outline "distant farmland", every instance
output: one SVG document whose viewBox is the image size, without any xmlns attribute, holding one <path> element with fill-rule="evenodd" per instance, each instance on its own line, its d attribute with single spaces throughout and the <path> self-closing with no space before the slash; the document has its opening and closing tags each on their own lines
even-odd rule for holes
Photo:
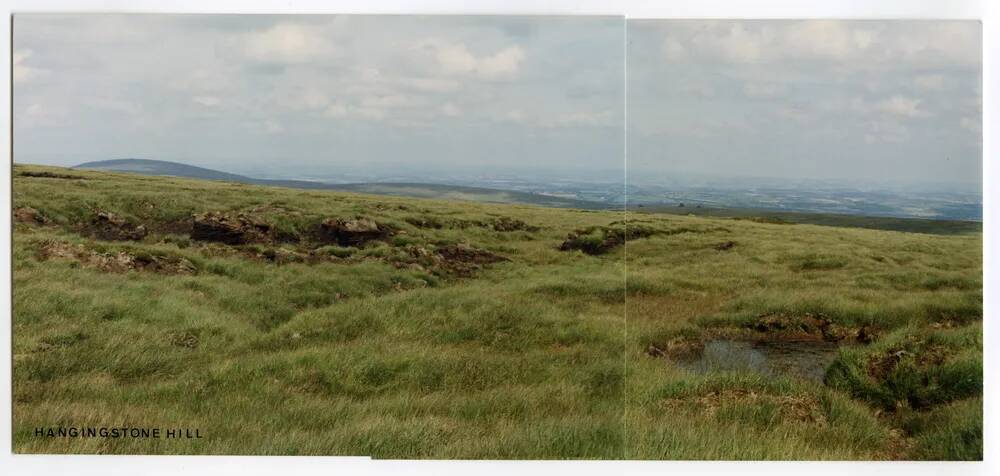
<svg viewBox="0 0 1000 476">
<path fill-rule="evenodd" d="M 765 223 L 784 224 L 807 224 L 840 227 L 847 227 L 935 234 L 982 233 L 982 222 L 957 220 L 946 220 L 911 218 L 881 217 L 841 214 L 778 211 L 759 208 L 729 208 L 689 206 L 685 207 L 662 205 L 647 205 L 635 206 L 629 205 L 630 210 L 637 213 L 669 213 L 667 214 L 743 219 Z"/>
</svg>

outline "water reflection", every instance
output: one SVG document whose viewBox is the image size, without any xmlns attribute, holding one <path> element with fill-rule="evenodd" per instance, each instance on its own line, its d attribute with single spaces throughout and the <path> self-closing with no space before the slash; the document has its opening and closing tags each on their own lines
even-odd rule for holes
<svg viewBox="0 0 1000 476">
<path fill-rule="evenodd" d="M 785 375 L 813 381 L 822 381 L 827 367 L 837 356 L 838 344 L 823 342 L 754 342 L 731 340 L 714 340 L 706 343 L 702 354 L 696 359 L 680 362 L 681 366 L 691 371 L 702 373 L 717 371 L 749 371 L 771 375 Z"/>
</svg>

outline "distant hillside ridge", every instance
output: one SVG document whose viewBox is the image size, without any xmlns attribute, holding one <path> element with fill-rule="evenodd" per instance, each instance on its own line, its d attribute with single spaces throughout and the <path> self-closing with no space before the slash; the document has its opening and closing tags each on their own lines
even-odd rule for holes
<svg viewBox="0 0 1000 476">
<path fill-rule="evenodd" d="M 176 162 L 158 160 L 128 158 L 89 162 L 77 165 L 71 168 L 80 169 L 125 172 L 157 176 L 171 176 L 291 188 L 334 190 L 381 195 L 473 201 L 492 203 L 523 203 L 558 208 L 604 209 L 611 207 L 601 203 L 562 197 L 556 197 L 534 193 L 475 187 L 418 183 L 367 183 L 333 184 L 312 181 L 268 179 L 259 179 Z"/>
<path fill-rule="evenodd" d="M 77 165 L 71 168 L 136 173 L 147 175 L 164 176 L 172 176 L 210 180 L 231 181 L 231 182 L 299 188 L 319 189 L 334 188 L 334 185 L 317 182 L 294 180 L 281 180 L 259 179 L 176 162 L 146 159 L 139 159 L 129 158 L 89 162 Z"/>
<path fill-rule="evenodd" d="M 77 169 L 84 169 L 132 172 L 150 175 L 161 175 L 231 181 L 248 181 L 254 179 L 240 175 L 174 162 L 157 160 L 127 158 L 110 160 L 88 162 L 71 167 Z"/>
</svg>

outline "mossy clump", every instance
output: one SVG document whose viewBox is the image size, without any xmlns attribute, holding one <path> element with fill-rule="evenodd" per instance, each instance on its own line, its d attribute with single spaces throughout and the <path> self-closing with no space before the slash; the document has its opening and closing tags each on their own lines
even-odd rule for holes
<svg viewBox="0 0 1000 476">
<path fill-rule="evenodd" d="M 884 410 L 892 411 L 903 408 L 923 409 L 957 400 L 981 395 L 983 383 L 982 354 L 982 332 L 980 324 L 953 329 L 927 329 L 904 327 L 870 346 L 844 349 L 827 371 L 825 381 L 829 386 L 846 391 L 852 395 Z"/>
<path fill-rule="evenodd" d="M 578 250 L 590 255 L 598 255 L 605 254 L 628 241 L 636 239 L 649 237 L 657 233 L 652 227 L 638 226 L 613 225 L 611 226 L 593 226 L 571 232 L 560 246 L 559 249 L 563 251 Z"/>
</svg>

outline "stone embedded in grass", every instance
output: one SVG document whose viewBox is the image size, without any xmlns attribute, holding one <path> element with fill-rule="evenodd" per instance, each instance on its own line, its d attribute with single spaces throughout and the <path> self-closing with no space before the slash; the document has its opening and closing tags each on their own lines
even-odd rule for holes
<svg viewBox="0 0 1000 476">
<path fill-rule="evenodd" d="M 562 251 L 578 250 L 590 255 L 598 255 L 606 253 L 625 242 L 625 235 L 623 230 L 604 227 L 590 227 L 590 228 L 578 230 L 570 233 L 558 248 Z"/>
<path fill-rule="evenodd" d="M 493 223 L 482 220 L 475 220 L 456 218 L 450 218 L 444 219 L 433 216 L 426 215 L 424 216 L 410 216 L 403 219 L 406 223 L 422 229 L 465 229 L 473 227 L 492 227 Z"/>
<path fill-rule="evenodd" d="M 877 337 L 877 331 L 870 326 L 850 327 L 835 323 L 827 316 L 821 313 L 807 313 L 792 315 L 778 312 L 761 315 L 755 320 L 743 326 L 765 335 L 764 339 L 771 340 L 802 341 L 819 340 L 833 342 L 849 340 L 856 340 L 863 343 L 869 343 Z"/>
<path fill-rule="evenodd" d="M 256 218 L 243 214 L 233 216 L 217 212 L 209 212 L 193 216 L 191 238 L 196 240 L 218 242 L 231 245 L 268 241 L 272 230 L 270 225 Z"/>
<path fill-rule="evenodd" d="M 331 218 L 323 221 L 319 226 L 319 235 L 322 242 L 335 242 L 341 246 L 359 246 L 369 241 L 380 240 L 392 235 L 394 231 L 384 225 L 380 225 L 372 219 L 361 217 L 349 219 Z"/>
<path fill-rule="evenodd" d="M 165 274 L 196 274 L 198 270 L 192 262 L 182 257 L 154 254 L 143 252 L 132 252 L 124 250 L 113 252 L 100 252 L 92 250 L 81 244 L 74 244 L 56 241 L 46 241 L 41 243 L 38 249 L 37 256 L 40 261 L 52 259 L 68 259 L 85 266 L 92 267 L 109 272 L 147 271 Z"/>
<path fill-rule="evenodd" d="M 876 379 L 884 379 L 897 365 L 901 360 L 909 354 L 909 352 L 902 350 L 891 349 L 883 355 L 877 356 L 873 356 L 868 360 L 867 369 L 868 375 Z"/>
<path fill-rule="evenodd" d="M 465 244 L 449 244 L 439 246 L 433 250 L 420 246 L 407 246 L 405 259 L 396 263 L 400 267 L 407 267 L 417 270 L 429 268 L 438 272 L 462 276 L 470 276 L 484 267 L 494 263 L 511 261 L 509 259 L 486 250 L 479 249 Z"/>
<path fill-rule="evenodd" d="M 196 332 L 188 330 L 189 331 L 182 331 L 172 332 L 168 334 L 168 339 L 171 345 L 192 349 L 197 348 L 199 341 L 198 335 Z"/>
<path fill-rule="evenodd" d="M 727 251 L 735 247 L 736 243 L 735 241 L 724 241 L 726 242 L 719 243 L 713 246 L 714 249 L 720 251 Z"/>
<path fill-rule="evenodd" d="M 485 250 L 479 249 L 463 244 L 453 244 L 440 247 L 436 249 L 435 253 L 440 256 L 446 261 L 451 262 L 473 264 L 489 264 L 498 262 L 509 261 L 509 259 Z"/>
<path fill-rule="evenodd" d="M 534 232 L 539 230 L 540 228 L 536 226 L 530 225 L 522 220 L 504 216 L 502 216 L 493 220 L 492 227 L 494 231 L 503 232 L 521 231 Z"/>
<path fill-rule="evenodd" d="M 37 178 L 67 179 L 70 180 L 85 180 L 86 178 L 82 176 L 66 174 L 62 174 L 45 171 L 38 172 L 24 171 L 17 174 L 20 177 Z"/>
<path fill-rule="evenodd" d="M 647 355 L 654 357 L 665 357 L 675 359 L 691 359 L 695 358 L 703 352 L 705 344 L 699 337 L 679 336 L 670 340 L 663 344 L 649 344 L 646 351 Z"/>
<path fill-rule="evenodd" d="M 97 211 L 91 220 L 89 226 L 90 233 L 95 237 L 102 240 L 117 241 L 138 241 L 143 239 L 147 233 L 146 226 L 139 224 L 135 224 L 111 212 L 103 211 Z"/>
<path fill-rule="evenodd" d="M 857 330 L 856 336 L 856 340 L 861 343 L 865 344 L 869 344 L 877 340 L 881 334 L 879 330 L 872 326 L 864 325 Z"/>
<path fill-rule="evenodd" d="M 42 225 L 50 223 L 50 220 L 39 211 L 31 207 L 25 206 L 18 207 L 13 210 L 13 217 L 15 221 L 23 223 L 29 223 Z"/>
<path fill-rule="evenodd" d="M 619 225 L 615 226 L 594 226 L 576 230 L 568 234 L 566 240 L 558 247 L 562 251 L 578 250 L 590 255 L 598 255 L 607 253 L 628 241 L 652 236 L 660 232 L 652 228 L 639 225 L 630 225 L 626 226 Z"/>
</svg>

